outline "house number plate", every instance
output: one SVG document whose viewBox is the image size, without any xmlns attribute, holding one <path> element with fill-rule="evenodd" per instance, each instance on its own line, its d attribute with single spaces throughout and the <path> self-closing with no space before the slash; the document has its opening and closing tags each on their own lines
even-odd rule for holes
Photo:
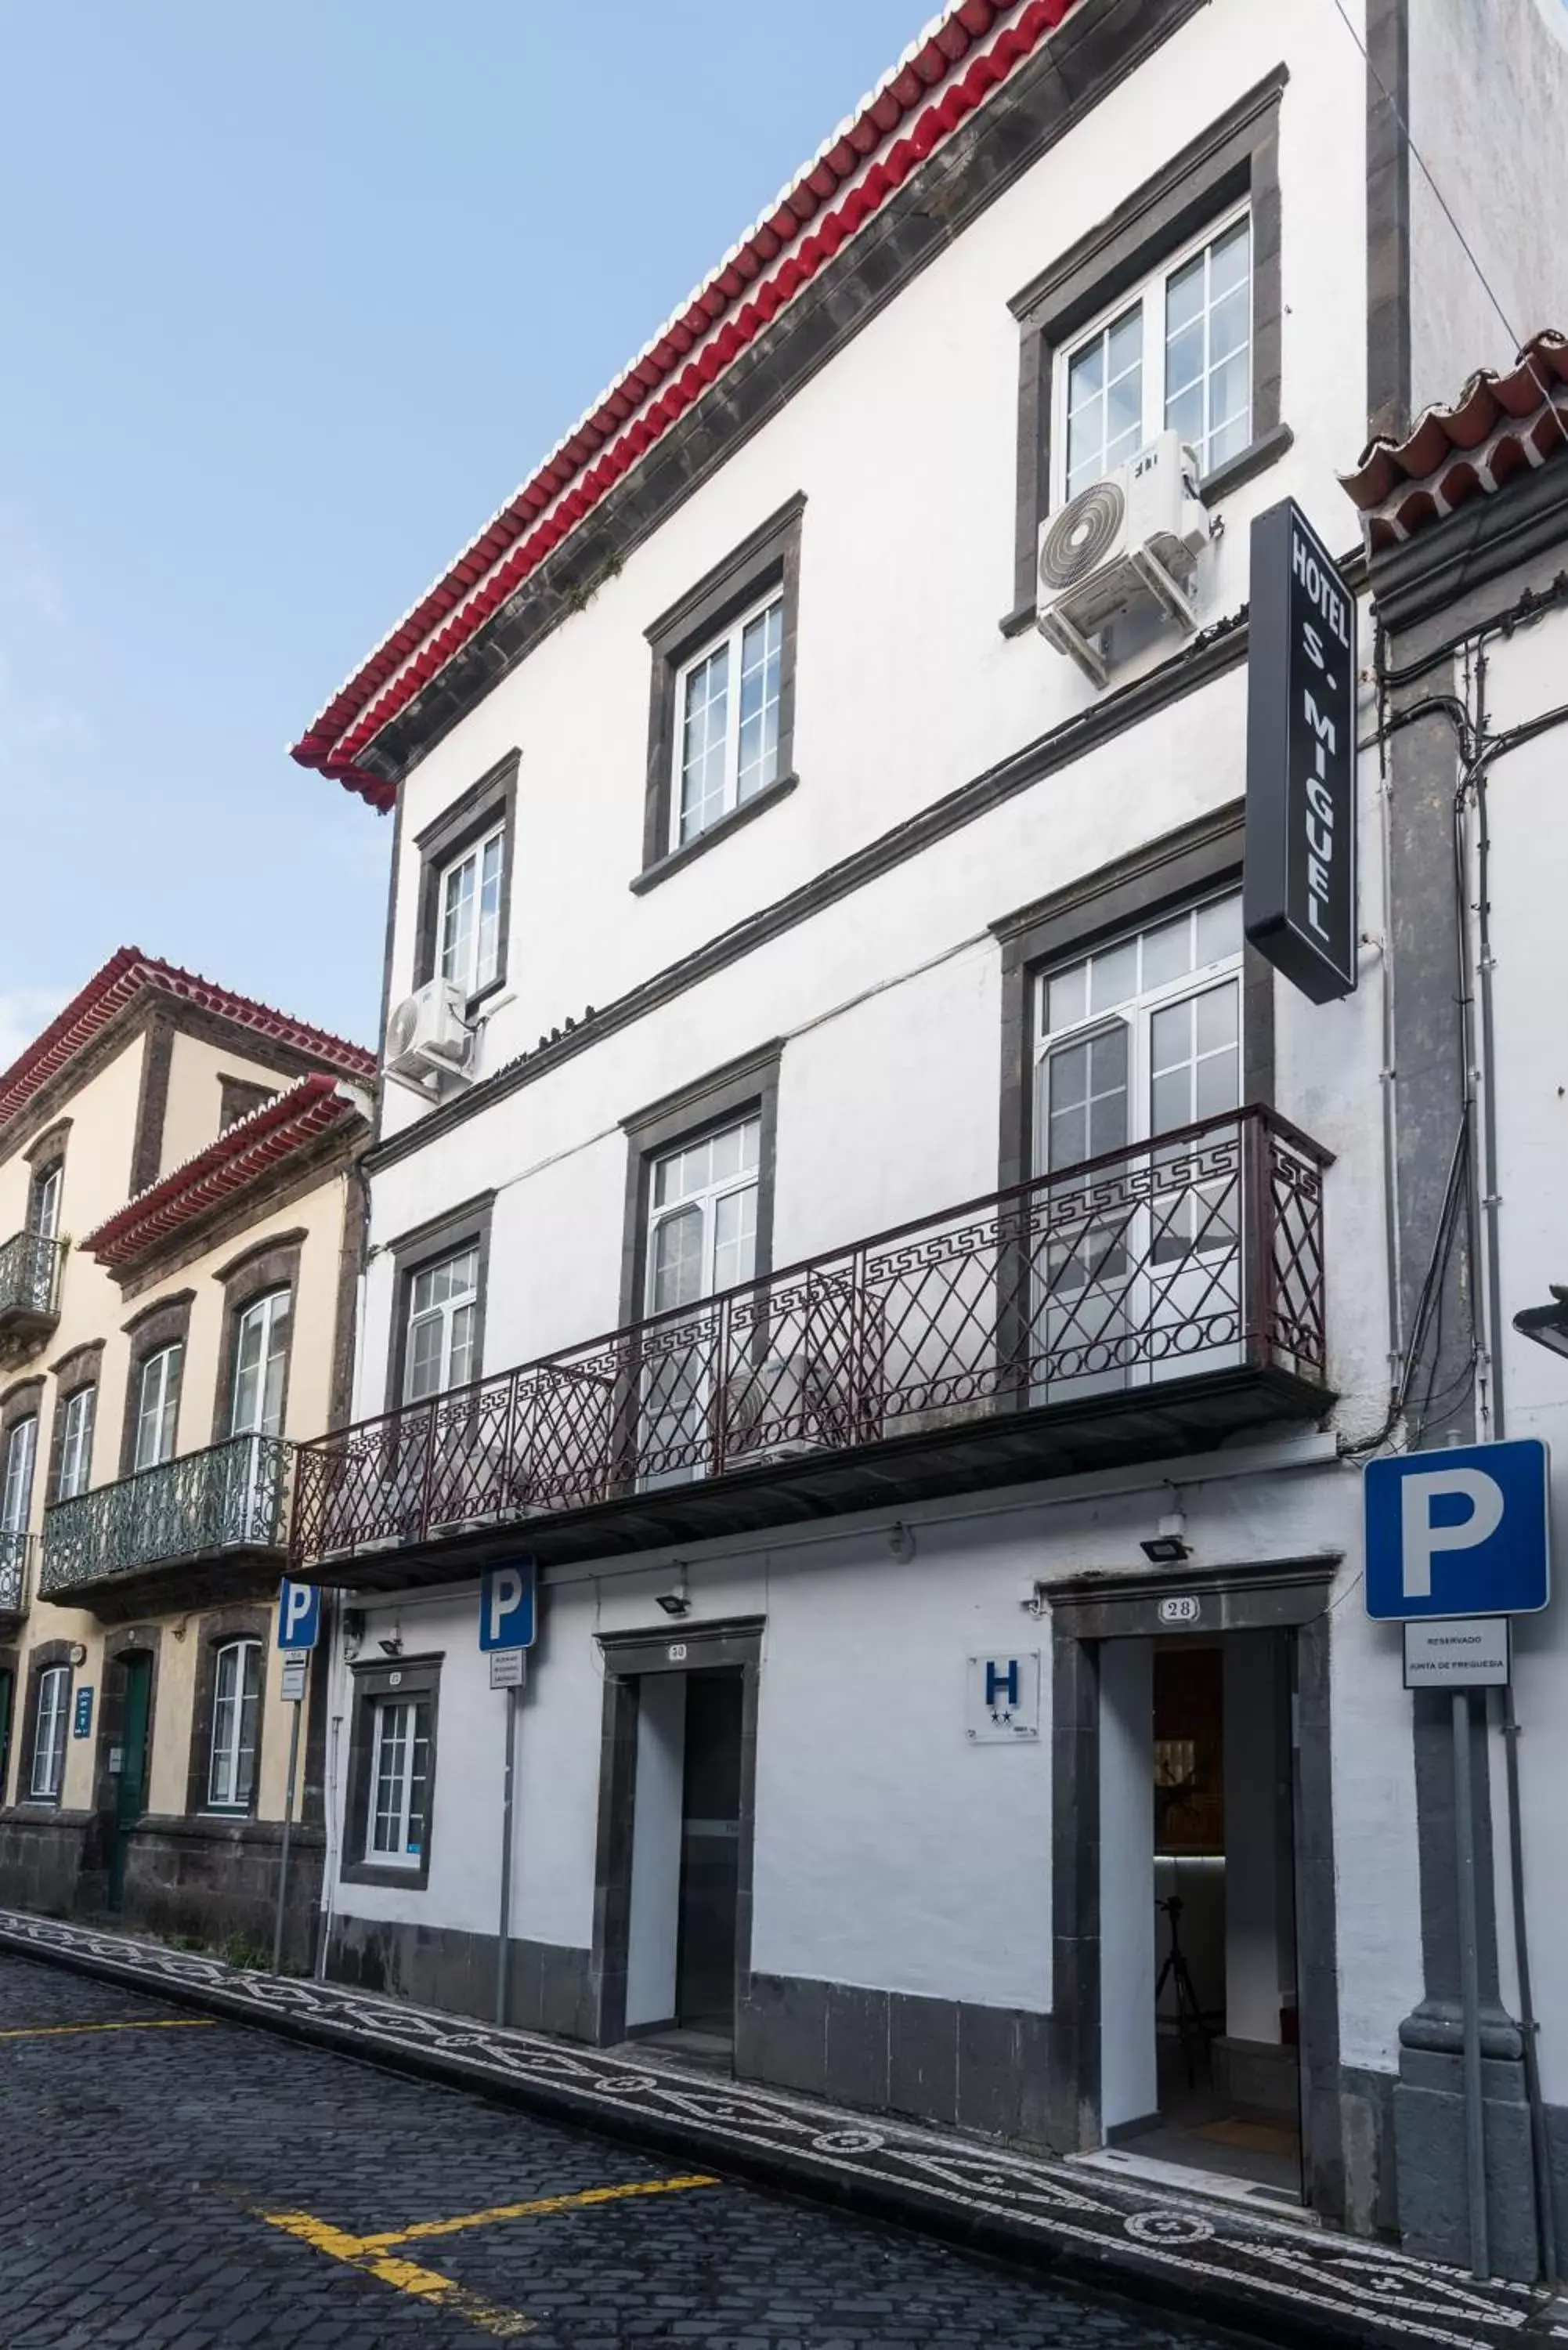
<svg viewBox="0 0 1568 2350">
<path fill-rule="evenodd" d="M 1163 1625 L 1189 1627 L 1200 1621 L 1201 1605 L 1199 1598 L 1193 1595 L 1180 1595 L 1160 1599 L 1158 1609 L 1158 1620 Z"/>
</svg>

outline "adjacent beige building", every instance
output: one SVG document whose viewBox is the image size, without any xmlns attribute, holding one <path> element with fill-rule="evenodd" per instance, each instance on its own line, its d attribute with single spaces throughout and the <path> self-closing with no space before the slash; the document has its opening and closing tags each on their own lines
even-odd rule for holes
<svg viewBox="0 0 1568 2350">
<path fill-rule="evenodd" d="M 282 1697 L 272 1620 L 283 1567 L 295 1441 L 329 1428 L 346 1410 L 361 1220 L 358 1159 L 369 1130 L 375 1060 L 361 1048 L 128 948 L 119 951 L 0 1079 L 0 1903 L 94 1915 L 213 1941 L 271 1942 L 293 1706 Z M 314 1684 L 305 1698 L 286 1923 L 290 1960 L 307 1961 L 319 1889 L 325 1691 Z"/>
</svg>

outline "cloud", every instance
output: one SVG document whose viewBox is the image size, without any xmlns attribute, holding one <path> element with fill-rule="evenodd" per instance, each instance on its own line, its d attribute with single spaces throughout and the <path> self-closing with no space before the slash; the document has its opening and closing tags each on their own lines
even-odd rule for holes
<svg viewBox="0 0 1568 2350">
<path fill-rule="evenodd" d="M 59 989 L 19 987 L 0 992 L 0 1072 L 6 1070 L 64 1005 L 67 996 Z"/>
</svg>

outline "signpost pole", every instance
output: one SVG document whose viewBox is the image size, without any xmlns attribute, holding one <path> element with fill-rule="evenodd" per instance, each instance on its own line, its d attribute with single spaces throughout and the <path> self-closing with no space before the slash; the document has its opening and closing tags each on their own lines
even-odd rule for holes
<svg viewBox="0 0 1568 2350">
<path fill-rule="evenodd" d="M 1480 2282 L 1490 2275 L 1481 2042 L 1480 2038 L 1479 1943 L 1469 1689 L 1459 1688 L 1451 1692 L 1455 1795 L 1455 1832 L 1460 1981 L 1463 2030 L 1463 2064 L 1467 2190 L 1471 2275 Z"/>
<path fill-rule="evenodd" d="M 280 1854 L 271 1970 L 275 1974 L 281 1971 L 287 1877 L 292 1824 L 295 1804 L 302 1700 L 296 1698 L 291 1702 L 292 1718 L 289 1746 L 286 1803 Z"/>
<path fill-rule="evenodd" d="M 506 2022 L 511 1911 L 514 1785 L 518 1690 L 514 1683 L 506 1688 L 505 1748 L 502 1814 L 502 1839 L 499 1928 L 495 1986 L 495 2022 L 503 2027 Z"/>
</svg>

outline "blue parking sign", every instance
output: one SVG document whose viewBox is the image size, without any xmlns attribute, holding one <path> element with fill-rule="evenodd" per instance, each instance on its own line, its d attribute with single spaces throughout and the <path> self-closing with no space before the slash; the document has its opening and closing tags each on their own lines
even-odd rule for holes
<svg viewBox="0 0 1568 2350">
<path fill-rule="evenodd" d="M 1545 1442 L 1529 1439 L 1492 1444 L 1435 1450 L 1371 1461 L 1364 1471 L 1365 1587 L 1367 1614 L 1380 1621 L 1539 1613 L 1550 1598 L 1548 1457 Z"/>
<path fill-rule="evenodd" d="M 536 1615 L 536 1571 L 535 1558 L 525 1555 L 483 1571 L 480 1617 L 480 1646 L 482 1652 L 531 1648 L 535 1641 Z"/>
<path fill-rule="evenodd" d="M 277 1648 L 284 1652 L 313 1649 L 317 1643 L 320 1620 L 320 1593 L 319 1588 L 285 1579 L 281 1586 L 277 1627 Z"/>
</svg>

